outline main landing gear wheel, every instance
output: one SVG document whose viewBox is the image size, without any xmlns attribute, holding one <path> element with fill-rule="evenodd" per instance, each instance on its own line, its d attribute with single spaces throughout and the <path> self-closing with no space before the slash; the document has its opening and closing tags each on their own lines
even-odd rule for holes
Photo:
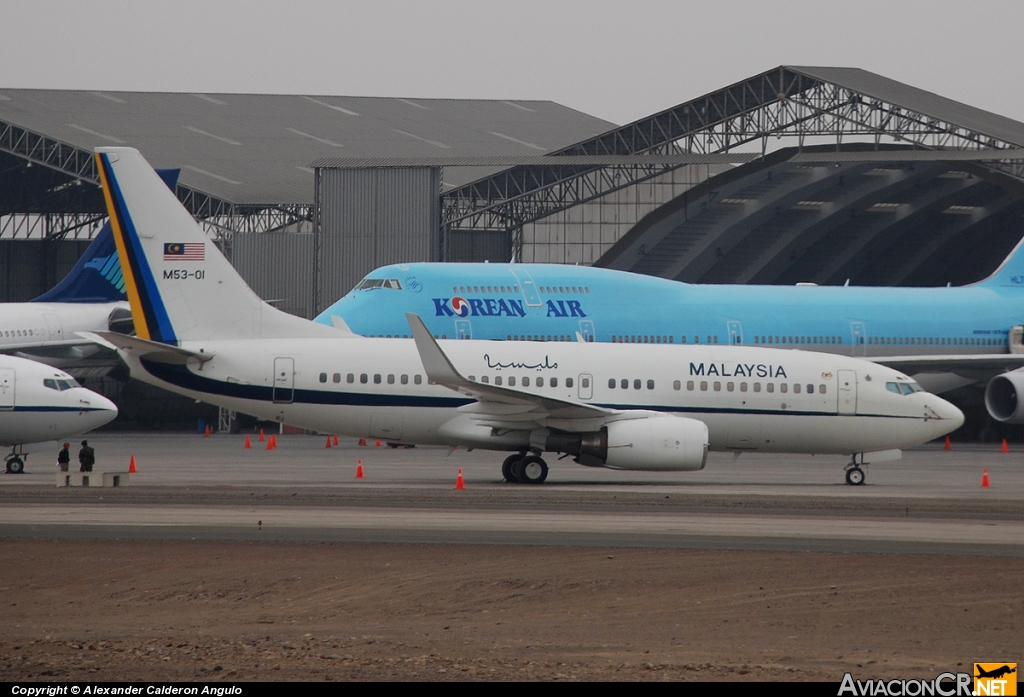
<svg viewBox="0 0 1024 697">
<path fill-rule="evenodd" d="M 862 485 L 865 480 L 865 473 L 858 467 L 855 466 L 846 470 L 846 482 L 850 485 Z"/>
<path fill-rule="evenodd" d="M 16 457 L 7 460 L 6 465 L 6 472 L 12 474 L 20 474 L 24 473 L 24 463 L 20 458 Z"/>
<path fill-rule="evenodd" d="M 518 466 L 519 482 L 526 484 L 540 484 L 544 482 L 548 474 L 548 467 L 545 461 L 541 458 L 537 456 L 529 456 L 521 460 Z"/>
<path fill-rule="evenodd" d="M 502 465 L 502 474 L 506 482 L 511 483 L 520 483 L 517 465 L 525 456 L 521 453 L 516 453 L 506 458 Z"/>
</svg>

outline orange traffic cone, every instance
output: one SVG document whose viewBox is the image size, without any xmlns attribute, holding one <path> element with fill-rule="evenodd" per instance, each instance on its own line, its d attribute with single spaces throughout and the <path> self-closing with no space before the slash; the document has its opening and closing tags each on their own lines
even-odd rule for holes
<svg viewBox="0 0 1024 697">
<path fill-rule="evenodd" d="M 375 441 L 375 447 L 381 447 L 381 442 L 379 439 Z"/>
<path fill-rule="evenodd" d="M 276 448 L 276 438 L 275 434 L 271 434 L 267 441 L 267 450 L 272 450 Z"/>
<path fill-rule="evenodd" d="M 251 449 L 251 445 L 250 436 L 247 434 L 245 438 L 244 449 Z"/>
<path fill-rule="evenodd" d="M 333 440 L 333 444 L 334 446 L 338 446 L 339 445 L 338 436 L 336 435 L 334 435 Z"/>
<path fill-rule="evenodd" d="M 951 441 L 949 436 L 948 435 L 945 439 L 945 444 L 944 449 L 948 451 L 949 450 L 951 450 Z"/>
<path fill-rule="evenodd" d="M 458 471 L 457 481 L 454 490 L 464 490 L 465 488 L 463 473 L 461 467 Z"/>
<path fill-rule="evenodd" d="M 137 473 L 136 462 L 134 455 L 132 455 L 130 459 L 130 463 L 128 473 Z"/>
<path fill-rule="evenodd" d="M 1002 443 L 1001 452 L 1004 453 L 1008 453 L 1008 444 L 1006 439 L 1003 439 Z"/>
<path fill-rule="evenodd" d="M 990 486 L 989 477 L 987 467 L 983 468 L 983 475 L 981 485 L 982 488 L 989 488 Z"/>
<path fill-rule="evenodd" d="M 360 438 L 358 444 L 360 446 L 366 446 L 367 444 L 366 439 L 364 438 Z"/>
<path fill-rule="evenodd" d="M 264 442 L 265 438 L 264 429 L 261 428 L 259 434 L 259 442 Z"/>
<path fill-rule="evenodd" d="M 330 448 L 332 447 L 331 440 L 330 436 L 328 436 L 327 435 L 325 448 Z"/>
<path fill-rule="evenodd" d="M 205 428 L 204 437 L 210 437 L 211 433 L 211 429 L 209 425 L 207 424 Z"/>
<path fill-rule="evenodd" d="M 357 471 L 355 477 L 356 479 L 360 479 L 364 478 L 364 474 L 363 470 L 362 461 L 360 458 L 358 461 Z"/>
</svg>

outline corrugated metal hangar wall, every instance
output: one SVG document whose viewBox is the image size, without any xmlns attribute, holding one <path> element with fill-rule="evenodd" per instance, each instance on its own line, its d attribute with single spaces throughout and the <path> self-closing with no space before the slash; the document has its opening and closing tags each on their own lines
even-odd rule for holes
<svg viewBox="0 0 1024 697">
<path fill-rule="evenodd" d="M 321 305 L 330 303 L 344 295 L 368 272 L 382 265 L 415 261 L 438 261 L 441 257 L 439 232 L 440 226 L 439 201 L 441 170 L 435 167 L 344 169 L 318 169 L 317 195 L 319 216 L 319 268 L 315 274 L 316 293 Z"/>
</svg>

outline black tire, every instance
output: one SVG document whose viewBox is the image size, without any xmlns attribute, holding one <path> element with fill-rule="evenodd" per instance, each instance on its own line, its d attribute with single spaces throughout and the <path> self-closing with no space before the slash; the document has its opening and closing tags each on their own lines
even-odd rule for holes
<svg viewBox="0 0 1024 697">
<path fill-rule="evenodd" d="M 853 467 L 846 471 L 846 480 L 847 484 L 856 486 L 863 485 L 865 480 L 865 476 L 864 471 L 857 467 Z"/>
<path fill-rule="evenodd" d="M 24 462 L 19 458 L 15 457 L 7 461 L 6 468 L 7 473 L 14 474 L 20 474 L 24 473 Z"/>
<path fill-rule="evenodd" d="M 506 482 L 511 483 L 519 483 L 519 479 L 515 465 L 521 461 L 523 457 L 519 452 L 506 458 L 502 465 L 502 474 Z"/>
<path fill-rule="evenodd" d="M 545 481 L 549 471 L 546 462 L 541 458 L 537 456 L 528 456 L 521 461 L 518 467 L 519 481 L 525 484 L 532 484 L 537 485 L 541 484 Z"/>
</svg>

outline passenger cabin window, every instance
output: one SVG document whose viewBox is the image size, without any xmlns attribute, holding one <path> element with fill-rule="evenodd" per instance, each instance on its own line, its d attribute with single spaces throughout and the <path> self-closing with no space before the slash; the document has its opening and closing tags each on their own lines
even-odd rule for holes
<svg viewBox="0 0 1024 697">
<path fill-rule="evenodd" d="M 422 377 L 418 374 L 417 373 L 414 377 L 414 384 L 419 385 L 422 383 Z"/>
<path fill-rule="evenodd" d="M 573 378 L 569 377 L 571 378 L 566 378 L 566 386 L 567 388 L 571 388 L 574 386 L 574 382 Z"/>
<path fill-rule="evenodd" d="M 319 376 L 319 380 L 322 384 L 327 382 L 327 373 L 320 373 Z"/>
</svg>

